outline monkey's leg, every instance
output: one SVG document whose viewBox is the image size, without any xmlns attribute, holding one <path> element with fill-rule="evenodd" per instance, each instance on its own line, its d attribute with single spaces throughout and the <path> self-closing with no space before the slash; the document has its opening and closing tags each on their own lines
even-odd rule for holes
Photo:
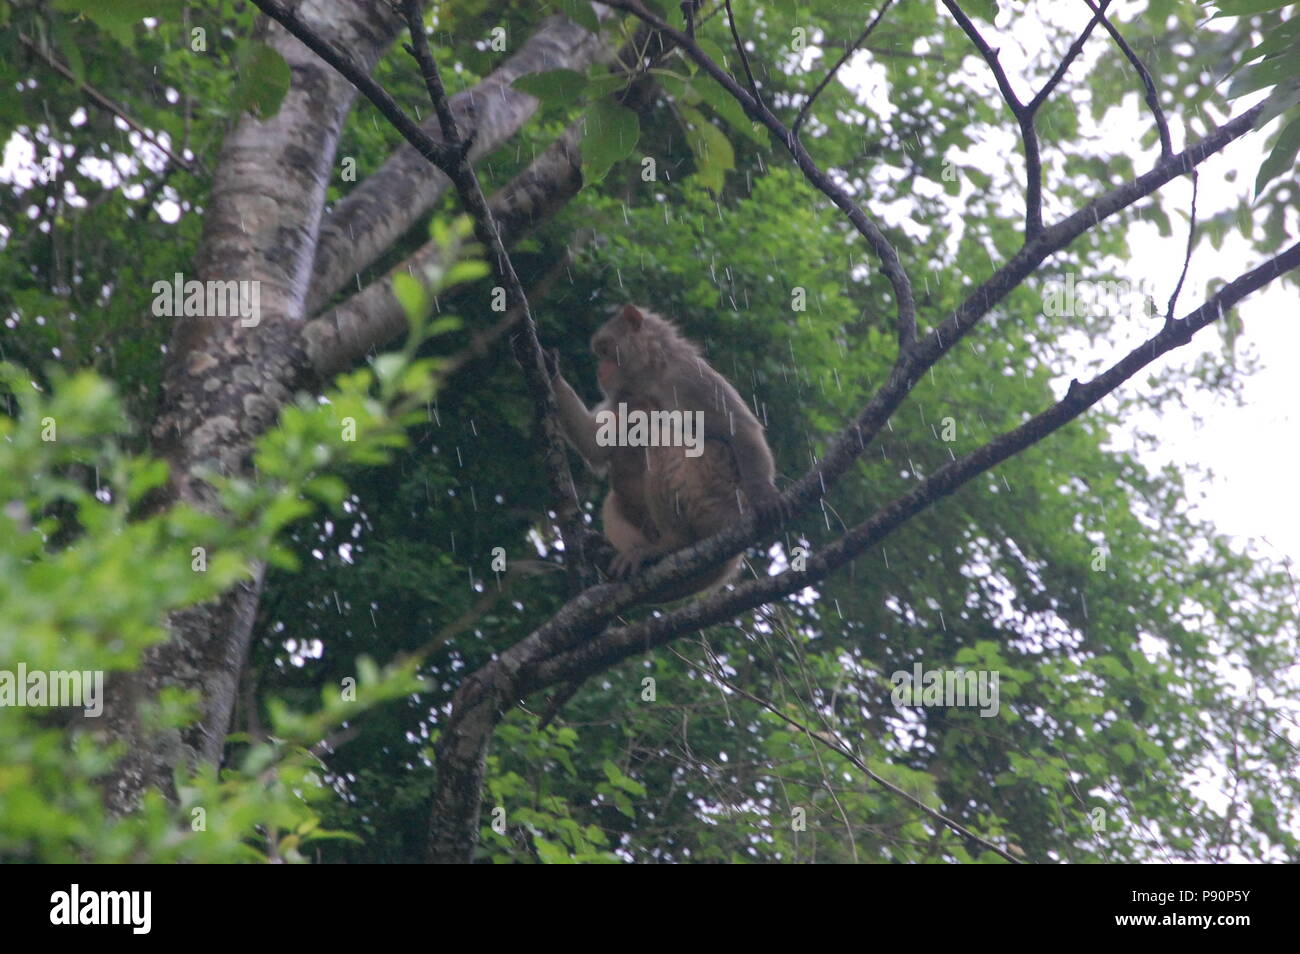
<svg viewBox="0 0 1300 954">
<path fill-rule="evenodd" d="M 617 552 L 610 565 L 609 574 L 615 578 L 625 577 L 632 574 L 648 559 L 661 552 L 649 535 L 628 514 L 628 509 L 616 491 L 612 491 L 606 496 L 602 510 L 602 518 L 605 535 L 613 545 Z"/>
</svg>

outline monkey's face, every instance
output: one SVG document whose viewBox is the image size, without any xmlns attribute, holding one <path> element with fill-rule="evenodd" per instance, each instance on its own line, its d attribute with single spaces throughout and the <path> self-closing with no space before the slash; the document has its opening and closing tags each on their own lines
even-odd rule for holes
<svg viewBox="0 0 1300 954">
<path fill-rule="evenodd" d="M 603 390 L 609 397 L 643 379 L 649 361 L 643 331 L 643 314 L 630 304 L 599 328 L 592 339 L 592 350 L 598 361 L 598 380 Z"/>
<path fill-rule="evenodd" d="M 604 334 L 605 328 L 593 338 L 592 349 L 597 359 L 597 373 L 599 384 L 605 393 L 611 395 L 618 390 L 624 379 L 624 371 L 622 362 L 625 357 L 612 335 Z"/>
</svg>

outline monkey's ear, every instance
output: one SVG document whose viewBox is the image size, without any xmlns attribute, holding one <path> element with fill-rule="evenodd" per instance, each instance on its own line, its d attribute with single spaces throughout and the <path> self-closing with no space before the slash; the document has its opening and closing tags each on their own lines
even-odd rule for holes
<svg viewBox="0 0 1300 954">
<path fill-rule="evenodd" d="M 644 322 L 644 315 L 642 311 L 634 305 L 629 304 L 624 306 L 620 313 L 619 317 L 627 326 L 633 332 L 639 332 Z"/>
</svg>

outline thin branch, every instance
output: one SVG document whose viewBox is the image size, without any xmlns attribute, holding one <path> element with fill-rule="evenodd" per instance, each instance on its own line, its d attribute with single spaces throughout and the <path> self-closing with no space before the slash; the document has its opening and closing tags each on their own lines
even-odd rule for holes
<svg viewBox="0 0 1300 954">
<path fill-rule="evenodd" d="M 423 0 L 402 0 L 401 9 L 412 37 L 408 49 L 418 64 L 454 162 L 441 168 L 454 183 L 462 203 L 474 220 L 476 232 L 489 251 L 498 278 L 505 288 L 507 305 L 520 309 L 523 333 L 514 339 L 514 350 L 533 400 L 536 419 L 546 437 L 547 451 L 545 458 L 552 498 L 555 502 L 566 559 L 566 570 L 571 591 L 578 592 L 589 582 L 590 570 L 583 554 L 581 515 L 559 425 L 557 407 L 525 291 L 502 240 L 501 234 L 468 156 L 470 141 L 462 139 L 436 64 L 429 49 L 423 18 Z"/>
<path fill-rule="evenodd" d="M 1073 42 L 1051 76 L 1040 91 L 1033 98 L 1026 107 L 1031 114 L 1035 113 L 1048 98 L 1079 54 L 1103 15 L 1111 0 L 1103 0 L 1100 7 L 1093 7 L 1094 15 L 1080 35 Z"/>
<path fill-rule="evenodd" d="M 516 674 L 515 688 L 521 696 L 608 667 L 672 641 L 684 633 L 733 618 L 738 614 L 814 583 L 878 543 L 909 520 L 976 477 L 1050 435 L 1089 409 L 1163 354 L 1189 342 L 1194 334 L 1218 319 L 1247 296 L 1300 265 L 1300 241 L 1263 264 L 1228 283 L 1186 318 L 1170 322 L 1108 369 L 1084 384 L 1073 380 L 1063 399 L 1011 431 L 1006 432 L 974 451 L 943 466 L 907 494 L 882 507 L 868 519 L 809 558 L 804 570 L 787 569 L 780 574 L 751 581 L 666 614 L 632 625 L 611 629 L 573 645 L 567 651 L 522 667 Z"/>
<path fill-rule="evenodd" d="M 731 0 L 724 0 L 724 5 L 733 42 L 742 64 L 751 91 L 755 101 L 761 104 L 762 100 L 742 41 L 737 29 L 731 4 Z"/>
<path fill-rule="evenodd" d="M 1025 155 L 1026 173 L 1025 224 L 1024 228 L 1026 240 L 1031 240 L 1042 232 L 1042 174 L 1040 150 L 1034 125 L 1034 111 L 1022 103 L 1012 88 L 999 59 L 999 53 L 990 46 L 979 31 L 954 0 L 943 0 L 945 6 L 971 41 L 992 71 L 1000 91 L 1018 124 Z"/>
<path fill-rule="evenodd" d="M 1173 321 L 1177 300 L 1183 286 L 1189 267 L 1193 252 L 1197 223 L 1197 206 L 1199 183 L 1199 173 L 1194 168 L 1191 172 L 1192 188 L 1192 194 L 1189 218 L 1189 231 L 1184 260 L 1179 278 L 1169 300 L 1165 314 L 1167 321 Z"/>
<path fill-rule="evenodd" d="M 100 92 L 88 83 L 77 79 L 74 73 L 64 64 L 20 31 L 18 37 L 20 42 L 58 73 L 74 83 L 91 101 L 104 110 L 119 119 L 178 166 L 193 174 L 197 174 L 201 171 L 197 164 L 180 156 L 155 138 L 154 134 L 132 118 L 123 107 Z"/>
<path fill-rule="evenodd" d="M 398 273 L 417 274 L 432 265 L 445 264 L 445 249 L 430 240 L 383 277 L 304 325 L 301 334 L 314 370 L 323 377 L 347 368 L 373 348 L 402 335 L 409 327 L 406 313 L 392 292 L 392 280 Z M 582 187 L 578 145 L 581 130 L 574 124 L 488 201 L 505 245 L 511 246 L 557 210 Z"/>
<path fill-rule="evenodd" d="M 822 732 L 817 732 L 782 711 L 770 702 L 751 693 L 729 681 L 717 670 L 706 669 L 679 653 L 674 653 L 681 661 L 702 674 L 761 707 L 799 731 L 812 741 L 819 742 L 851 762 L 856 769 L 871 780 L 955 832 L 1012 863 L 1021 864 L 1020 860 L 1001 848 L 927 805 L 919 799 L 871 770 L 862 760 L 837 737 L 832 741 Z"/>
<path fill-rule="evenodd" d="M 505 288 L 507 305 L 522 307 L 524 334 L 515 338 L 515 353 L 533 402 L 535 419 L 545 438 L 544 462 L 566 556 L 566 571 L 572 592 L 581 590 L 591 574 L 583 555 L 580 511 L 558 421 L 556 404 L 525 293 L 502 242 L 500 234 L 467 154 L 470 143 L 461 139 L 425 35 L 421 0 L 403 0 L 402 10 L 410 27 L 412 42 L 410 50 L 417 61 L 442 127 L 445 142 L 437 142 L 406 114 L 386 92 L 344 54 L 301 21 L 296 13 L 278 0 L 252 0 L 256 6 L 290 32 L 351 83 L 376 106 L 409 143 L 452 180 L 462 203 L 473 220 L 477 238 L 486 248 L 499 281 Z"/>
<path fill-rule="evenodd" d="M 299 19 L 297 10 L 286 6 L 279 0 L 251 0 L 263 13 L 278 23 L 347 80 L 372 103 L 398 132 L 428 160 L 445 172 L 445 166 L 453 164 L 459 158 L 452 144 L 438 142 L 425 132 L 417 122 L 410 118 L 383 88 L 345 54 Z"/>
<path fill-rule="evenodd" d="M 865 43 L 894 0 L 885 0 L 874 17 L 855 41 L 846 47 L 843 53 L 822 79 L 803 105 L 791 126 L 791 133 L 797 136 L 800 129 L 815 101 L 849 58 Z"/>
<path fill-rule="evenodd" d="M 486 355 L 493 344 L 517 326 L 526 314 L 522 306 L 516 305 L 510 309 L 493 325 L 474 334 L 468 346 L 448 358 L 438 372 L 439 381 L 445 381 L 472 361 Z M 580 237 L 564 249 L 563 253 L 550 264 L 528 292 L 528 300 L 534 302 L 543 299 L 560 275 L 572 264 L 575 250 L 583 244 L 584 238 Z"/>
<path fill-rule="evenodd" d="M 1145 101 L 1152 114 L 1157 128 L 1161 146 L 1161 158 L 1168 158 L 1173 152 L 1168 125 L 1162 109 L 1152 76 L 1143 63 L 1102 10 L 1101 21 L 1105 29 L 1140 76 L 1145 92 Z M 1093 0 L 1084 0 L 1092 10 L 1098 10 Z"/>
<path fill-rule="evenodd" d="M 1007 103 L 1015 117 L 1019 119 L 1025 112 L 1025 108 L 1012 87 L 1004 69 L 999 61 L 999 51 L 992 48 L 969 18 L 954 0 L 943 0 L 944 4 L 990 68 L 1003 98 Z"/>
<path fill-rule="evenodd" d="M 601 0 L 608 6 L 633 14 L 673 39 L 682 50 L 736 99 L 752 120 L 760 122 L 784 144 L 807 179 L 836 205 L 864 237 L 881 263 L 881 269 L 891 283 L 897 302 L 897 324 L 899 344 L 899 361 L 903 360 L 915 343 L 916 335 L 915 305 L 911 283 L 894 248 L 875 223 L 831 177 L 821 170 L 796 137 L 762 102 L 740 86 L 732 76 L 705 53 L 694 39 L 675 29 L 637 0 Z"/>
</svg>

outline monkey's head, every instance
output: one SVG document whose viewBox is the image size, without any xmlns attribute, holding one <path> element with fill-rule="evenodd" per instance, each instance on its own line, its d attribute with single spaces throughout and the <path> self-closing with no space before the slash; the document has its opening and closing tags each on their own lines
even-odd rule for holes
<svg viewBox="0 0 1300 954">
<path fill-rule="evenodd" d="M 642 393 L 664 374 L 669 365 L 699 356 L 698 352 L 690 342 L 682 338 L 672 323 L 653 313 L 634 305 L 623 305 L 592 337 L 591 347 L 598 361 L 598 379 L 602 389 L 609 398 L 621 393 Z"/>
</svg>

